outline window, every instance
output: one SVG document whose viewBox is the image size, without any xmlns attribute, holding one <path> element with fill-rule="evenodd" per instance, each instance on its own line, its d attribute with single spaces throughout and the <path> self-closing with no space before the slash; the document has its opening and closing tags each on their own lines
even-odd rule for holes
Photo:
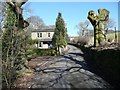
<svg viewBox="0 0 120 90">
<path fill-rule="evenodd" d="M 39 33 L 37 33 L 38 38 L 39 37 Z"/>
<path fill-rule="evenodd" d="M 39 47 L 42 47 L 42 45 L 40 41 L 39 43 Z"/>
<path fill-rule="evenodd" d="M 39 37 L 42 37 L 42 33 L 37 33 L 38 38 Z"/>
<path fill-rule="evenodd" d="M 40 37 L 42 37 L 42 33 L 40 33 Z"/>
<path fill-rule="evenodd" d="M 50 33 L 48 33 L 48 37 L 50 37 Z"/>
</svg>

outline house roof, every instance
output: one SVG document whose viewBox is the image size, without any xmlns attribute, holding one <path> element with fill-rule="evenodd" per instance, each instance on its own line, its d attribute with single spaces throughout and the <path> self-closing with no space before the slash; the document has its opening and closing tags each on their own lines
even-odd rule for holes
<svg viewBox="0 0 120 90">
<path fill-rule="evenodd" d="M 34 29 L 36 30 L 32 30 L 32 32 L 54 32 L 54 29 Z"/>
</svg>

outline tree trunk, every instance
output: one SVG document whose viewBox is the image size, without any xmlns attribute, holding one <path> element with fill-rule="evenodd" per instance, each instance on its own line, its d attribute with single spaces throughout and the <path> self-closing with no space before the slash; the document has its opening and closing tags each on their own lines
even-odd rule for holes
<svg viewBox="0 0 120 90">
<path fill-rule="evenodd" d="M 96 39 L 97 41 L 96 36 L 96 26 L 94 26 L 94 47 L 96 47 Z"/>
<path fill-rule="evenodd" d="M 60 55 L 60 48 L 59 50 L 60 46 L 58 44 L 58 55 Z"/>
</svg>

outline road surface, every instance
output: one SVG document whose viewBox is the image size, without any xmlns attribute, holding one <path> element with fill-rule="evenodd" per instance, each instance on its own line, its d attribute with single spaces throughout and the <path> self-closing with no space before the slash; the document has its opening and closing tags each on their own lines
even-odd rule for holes
<svg viewBox="0 0 120 90">
<path fill-rule="evenodd" d="M 93 73 L 91 71 L 84 59 L 83 57 L 84 53 L 79 49 L 73 46 L 69 45 L 68 44 L 69 49 L 67 53 L 65 55 L 57 57 L 53 57 L 46 59 L 48 60 L 43 60 L 38 63 L 37 62 L 37 67 L 35 69 L 35 74 L 34 79 L 33 79 L 31 88 L 110 88 L 111 86 L 105 81 L 100 77 Z M 40 60 L 40 57 L 38 57 L 37 60 Z"/>
</svg>

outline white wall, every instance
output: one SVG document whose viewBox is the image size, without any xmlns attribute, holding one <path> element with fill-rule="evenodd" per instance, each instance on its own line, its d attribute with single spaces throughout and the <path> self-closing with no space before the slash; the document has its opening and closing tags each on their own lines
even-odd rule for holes
<svg viewBox="0 0 120 90">
<path fill-rule="evenodd" d="M 48 39 L 53 37 L 54 33 L 55 32 L 32 32 L 31 37 L 33 39 Z M 36 33 L 42 33 L 42 37 L 38 37 L 38 34 Z M 50 33 L 50 37 L 48 37 L 48 33 Z"/>
<path fill-rule="evenodd" d="M 31 38 L 34 39 L 52 39 L 54 34 L 54 32 L 32 32 L 31 34 Z M 40 48 L 38 43 L 38 48 L 44 49 L 48 49 L 48 44 L 43 44 L 43 42 L 41 42 L 41 46 Z M 42 34 L 42 36 L 43 37 L 38 37 L 38 33 L 43 33 Z M 48 33 L 50 33 L 50 37 L 48 37 Z M 37 43 L 35 46 L 37 47 Z M 40 34 L 39 35 L 40 36 Z"/>
<path fill-rule="evenodd" d="M 32 32 L 31 35 L 32 40 L 33 39 L 37 39 L 37 33 L 36 32 Z"/>
</svg>

